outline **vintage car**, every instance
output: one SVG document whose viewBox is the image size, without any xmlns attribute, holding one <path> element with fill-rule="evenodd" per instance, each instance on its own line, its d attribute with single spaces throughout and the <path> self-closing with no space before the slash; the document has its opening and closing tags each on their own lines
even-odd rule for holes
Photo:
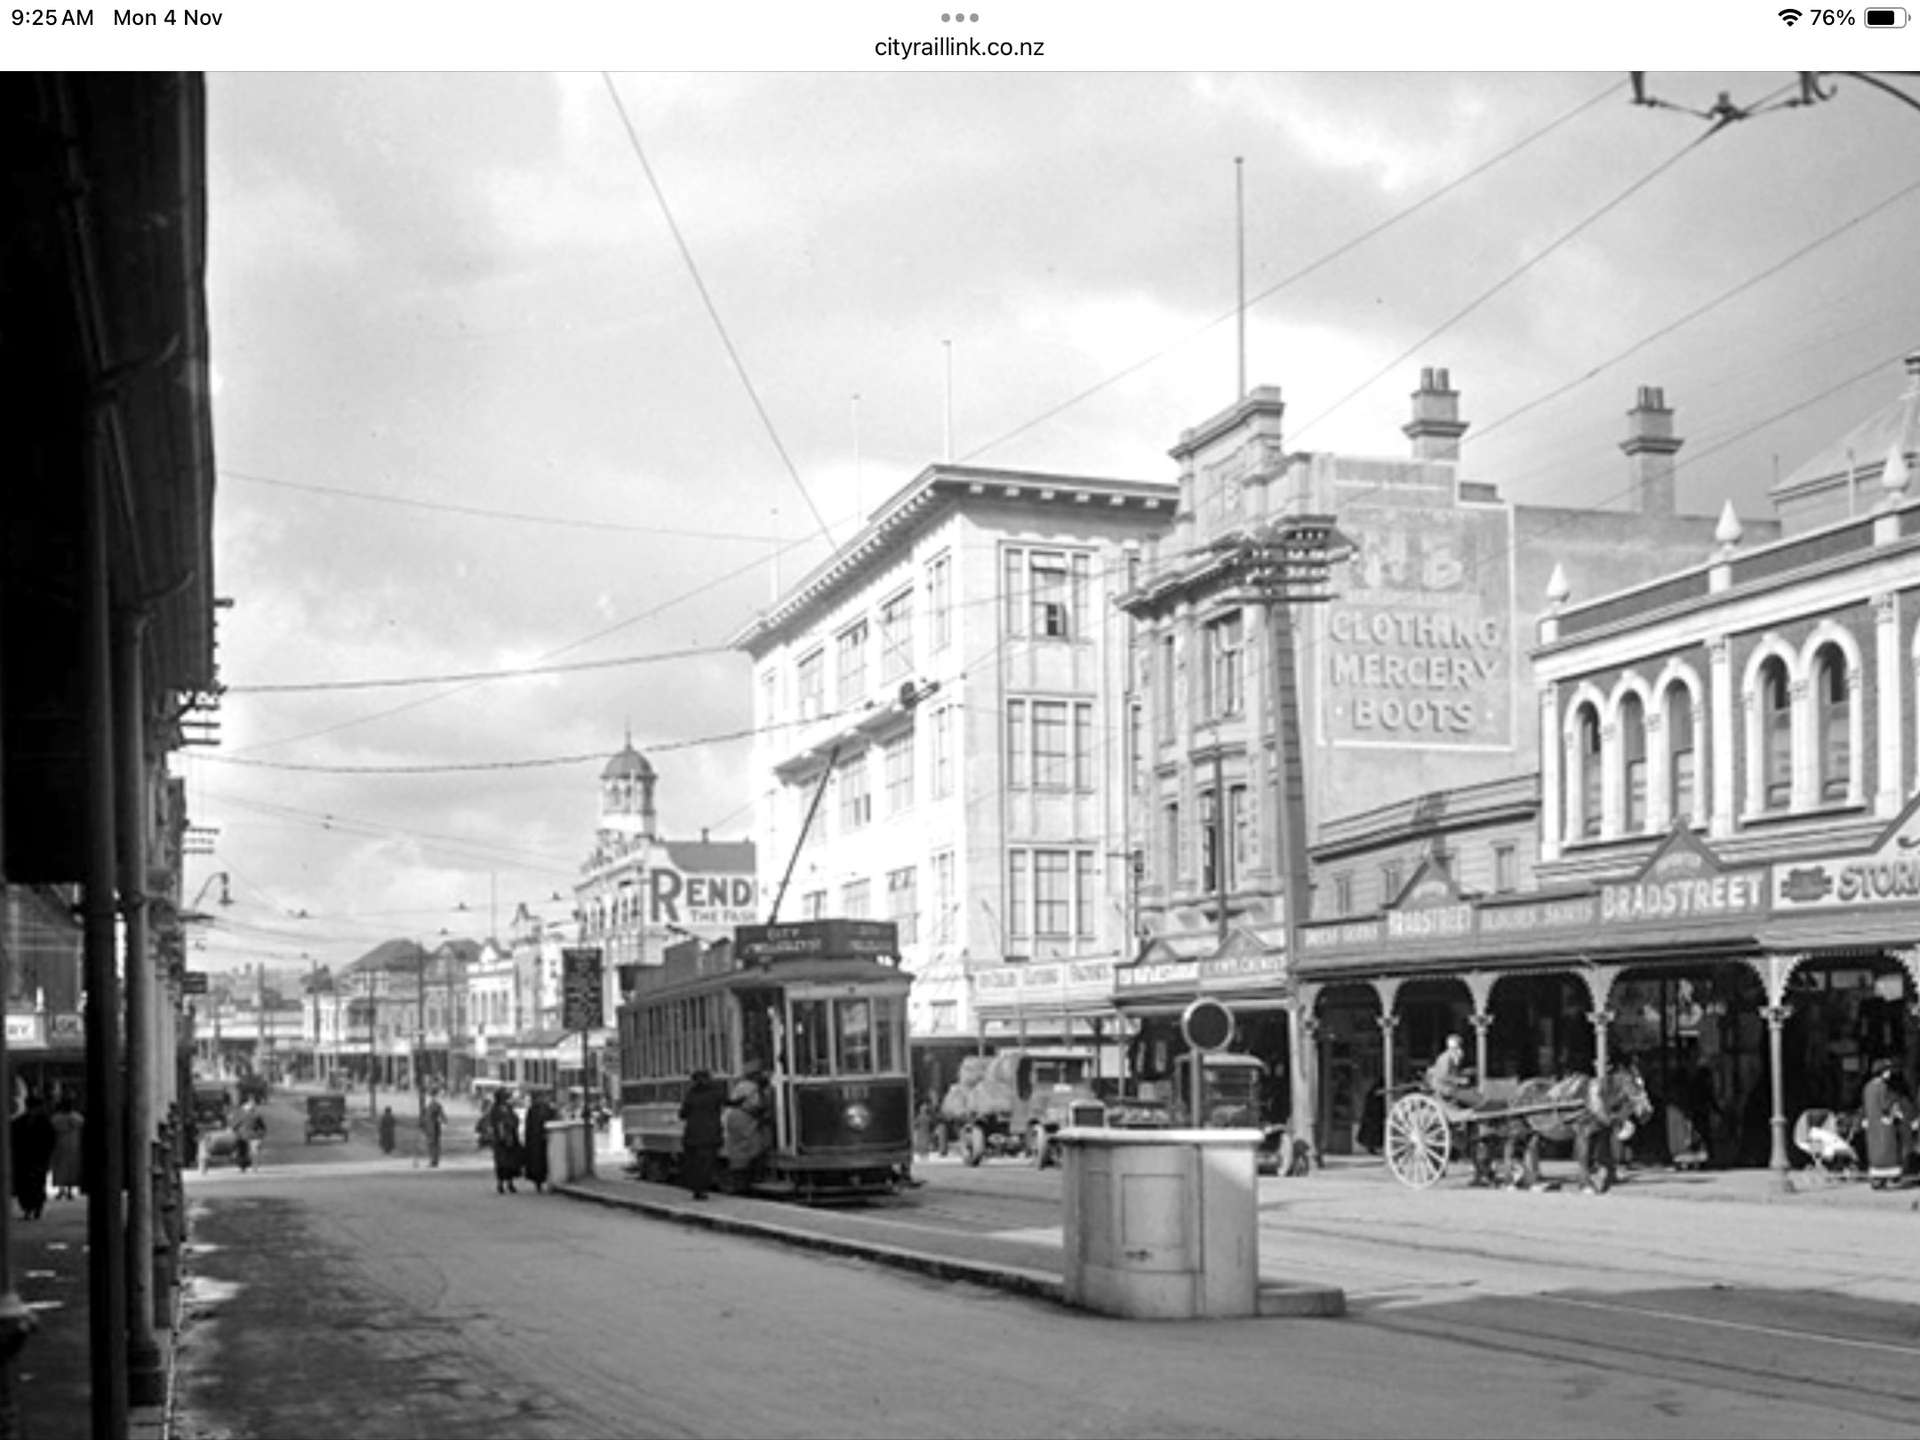
<svg viewBox="0 0 1920 1440">
<path fill-rule="evenodd" d="M 350 1139 L 347 1111 L 347 1097 L 337 1092 L 306 1096 L 305 1142 L 310 1144 L 318 1137 L 336 1137 L 344 1141 Z"/>
<path fill-rule="evenodd" d="M 195 1131 L 202 1132 L 224 1129 L 229 1125 L 233 1103 L 231 1092 L 225 1084 L 203 1082 L 194 1084 L 192 1092 L 192 1119 Z"/>
<path fill-rule="evenodd" d="M 1216 1052 L 1206 1056 L 1203 1065 L 1200 1128 L 1257 1129 L 1263 1133 L 1256 1160 L 1260 1173 L 1279 1174 L 1292 1159 L 1285 1126 L 1264 1121 L 1263 1089 L 1268 1067 L 1254 1056 Z M 1184 1128 L 1193 1125 L 1190 1059 L 1181 1059 L 1167 1081 L 1135 1094 L 1109 1099 L 1108 1123 L 1116 1128 Z"/>
</svg>

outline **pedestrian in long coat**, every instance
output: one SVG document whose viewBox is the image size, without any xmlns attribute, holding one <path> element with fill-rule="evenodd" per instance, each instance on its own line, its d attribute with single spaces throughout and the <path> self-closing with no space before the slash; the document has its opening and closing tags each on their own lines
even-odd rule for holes
<svg viewBox="0 0 1920 1440">
<path fill-rule="evenodd" d="M 485 1119 L 485 1138 L 493 1153 L 497 1193 L 517 1193 L 514 1182 L 520 1173 L 522 1164 L 518 1116 L 506 1091 L 498 1091 Z"/>
<path fill-rule="evenodd" d="M 705 1200 L 712 1186 L 715 1162 L 724 1142 L 723 1112 L 728 1094 L 706 1069 L 693 1071 L 679 1113 L 684 1125 L 682 1140 L 684 1180 L 696 1200 Z"/>
<path fill-rule="evenodd" d="M 10 1136 L 13 1191 L 24 1219 L 41 1219 L 47 1199 L 47 1178 L 56 1141 L 56 1134 L 41 1097 L 37 1093 L 29 1096 L 24 1109 L 11 1120 Z"/>
<path fill-rule="evenodd" d="M 393 1154 L 396 1142 L 396 1121 L 390 1106 L 384 1108 L 377 1125 L 377 1131 L 379 1147 L 384 1154 Z"/>
<path fill-rule="evenodd" d="M 446 1119 L 445 1110 L 437 1094 L 429 1098 L 422 1116 L 421 1127 L 430 1167 L 438 1167 L 440 1162 L 442 1142 Z"/>
<path fill-rule="evenodd" d="M 70 1095 L 62 1095 L 56 1106 L 51 1122 L 56 1137 L 51 1162 L 51 1183 L 60 1199 L 75 1199 L 75 1192 L 84 1188 L 82 1132 L 84 1122 Z"/>
<path fill-rule="evenodd" d="M 549 1175 L 547 1128 L 555 1113 L 543 1094 L 536 1094 L 529 1106 L 523 1121 L 523 1173 L 535 1184 L 537 1192 L 542 1192 Z"/>
<path fill-rule="evenodd" d="M 1904 1169 L 1909 1143 L 1910 1121 L 1905 1103 L 1893 1084 L 1894 1062 L 1889 1058 L 1876 1062 L 1872 1075 L 1862 1093 L 1862 1118 L 1865 1129 L 1869 1178 L 1873 1188 L 1880 1189 L 1899 1179 Z"/>
</svg>

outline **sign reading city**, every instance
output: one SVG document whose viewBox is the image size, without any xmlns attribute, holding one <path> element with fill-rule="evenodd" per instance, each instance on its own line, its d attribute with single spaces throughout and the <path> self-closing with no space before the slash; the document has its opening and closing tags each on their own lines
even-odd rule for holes
<svg viewBox="0 0 1920 1440">
<path fill-rule="evenodd" d="M 899 955 L 898 928 L 896 922 L 849 919 L 825 919 L 768 925 L 738 925 L 734 931 L 736 958 L 746 961 L 807 957 L 836 958 L 856 957 L 896 959 Z"/>
<path fill-rule="evenodd" d="M 603 997 L 603 955 L 599 947 L 562 948 L 562 1028 L 569 1031 L 583 1031 L 598 1028 L 604 1024 Z"/>
<path fill-rule="evenodd" d="M 1340 528 L 1358 547 L 1353 564 L 1340 576 L 1336 598 L 1325 608 L 1320 679 L 1324 733 L 1334 744 L 1505 748 L 1513 743 L 1512 537 L 1510 512 L 1505 506 L 1460 504 L 1451 486 L 1352 481 L 1340 487 L 1354 494 L 1339 496 Z"/>
</svg>

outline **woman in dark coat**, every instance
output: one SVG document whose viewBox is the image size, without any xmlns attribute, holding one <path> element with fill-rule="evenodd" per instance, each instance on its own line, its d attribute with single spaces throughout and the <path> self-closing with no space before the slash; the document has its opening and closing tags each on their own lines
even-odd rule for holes
<svg viewBox="0 0 1920 1440">
<path fill-rule="evenodd" d="M 41 1219 L 46 1203 L 48 1174 L 57 1139 L 57 1134 L 41 1097 L 36 1093 L 29 1097 L 22 1113 L 12 1119 L 10 1134 L 13 1190 L 24 1219 Z"/>
<path fill-rule="evenodd" d="M 493 1153 L 497 1193 L 517 1193 L 514 1182 L 520 1172 L 522 1164 L 518 1118 L 507 1093 L 504 1089 L 497 1092 L 485 1119 L 485 1139 Z"/>
<path fill-rule="evenodd" d="M 1907 1154 L 1910 1120 L 1901 1097 L 1893 1085 L 1894 1061 L 1882 1058 L 1873 1066 L 1873 1073 L 1862 1094 L 1862 1117 L 1866 1135 L 1867 1158 L 1872 1188 L 1881 1189 L 1901 1178 Z"/>
<path fill-rule="evenodd" d="M 682 1141 L 684 1178 L 695 1199 L 705 1200 L 712 1186 L 715 1162 L 724 1142 L 723 1112 L 726 1102 L 726 1091 L 704 1068 L 693 1072 L 678 1115 L 684 1123 Z"/>
<path fill-rule="evenodd" d="M 543 1192 L 549 1173 L 547 1138 L 547 1127 L 554 1114 L 543 1094 L 536 1094 L 529 1106 L 523 1122 L 523 1157 L 522 1166 L 525 1176 L 535 1184 L 537 1192 Z"/>
</svg>

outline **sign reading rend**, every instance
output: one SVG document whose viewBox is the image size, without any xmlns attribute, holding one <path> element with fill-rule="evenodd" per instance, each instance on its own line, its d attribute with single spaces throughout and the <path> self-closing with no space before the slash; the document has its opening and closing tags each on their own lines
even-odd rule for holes
<svg viewBox="0 0 1920 1440">
<path fill-rule="evenodd" d="M 1355 486 L 1357 498 L 1339 501 L 1339 528 L 1357 542 L 1357 556 L 1338 587 L 1339 596 L 1326 607 L 1321 666 L 1324 733 L 1335 744 L 1506 748 L 1512 740 L 1511 514 L 1504 506 L 1459 506 L 1448 487 L 1367 484 Z"/>
</svg>

